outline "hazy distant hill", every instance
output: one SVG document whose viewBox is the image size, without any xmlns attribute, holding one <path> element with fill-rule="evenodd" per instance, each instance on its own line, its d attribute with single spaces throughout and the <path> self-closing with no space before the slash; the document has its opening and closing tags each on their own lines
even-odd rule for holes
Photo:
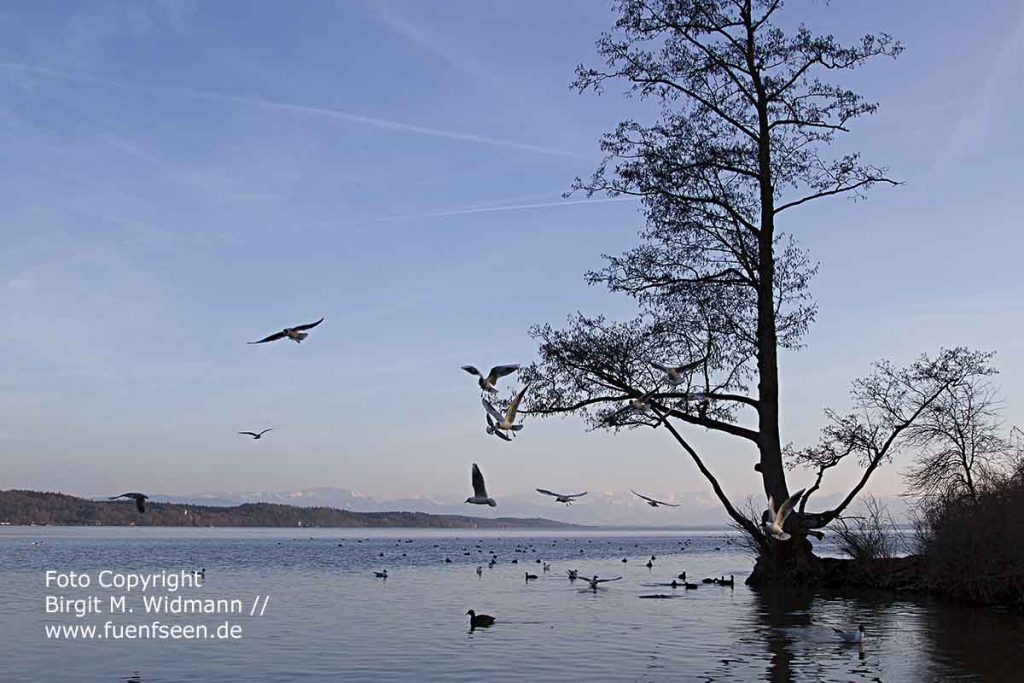
<svg viewBox="0 0 1024 683">
<path fill-rule="evenodd" d="M 0 492 L 0 522 L 18 525 L 37 524 L 61 525 L 144 526 L 289 527 L 413 527 L 436 528 L 525 528 L 568 527 L 573 525 L 540 518 L 480 518 L 461 515 L 438 515 L 416 512 L 355 512 L 326 507 L 304 507 L 267 503 L 249 503 L 228 507 L 160 502 L 151 502 L 145 514 L 138 514 L 132 501 L 95 501 L 58 493 L 10 490 Z"/>
</svg>

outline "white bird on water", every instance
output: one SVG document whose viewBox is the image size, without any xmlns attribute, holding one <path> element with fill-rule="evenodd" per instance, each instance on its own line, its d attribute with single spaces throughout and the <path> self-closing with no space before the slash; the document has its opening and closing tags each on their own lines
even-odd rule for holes
<svg viewBox="0 0 1024 683">
<path fill-rule="evenodd" d="M 488 422 L 487 434 L 496 433 L 498 430 L 511 432 L 514 436 L 516 432 L 522 429 L 523 425 L 514 424 L 519 406 L 525 394 L 529 388 L 529 383 L 514 397 L 503 416 L 486 398 L 482 398 L 482 403 L 487 413 L 494 421 L 493 426 L 489 420 Z"/>
<path fill-rule="evenodd" d="M 475 462 L 472 467 L 472 483 L 474 494 L 471 498 L 467 498 L 465 502 L 470 504 L 487 505 L 495 508 L 498 504 L 491 498 L 487 494 L 484 478 L 478 466 Z"/>
<path fill-rule="evenodd" d="M 865 629 L 863 624 L 860 624 L 856 630 L 848 632 L 838 628 L 833 627 L 833 631 L 845 642 L 854 643 L 862 643 L 865 639 Z"/>
<path fill-rule="evenodd" d="M 596 574 L 591 578 L 582 577 L 589 583 L 589 588 L 596 591 L 601 583 L 616 581 L 623 578 L 620 576 L 609 579 L 600 579 Z"/>
<path fill-rule="evenodd" d="M 683 380 L 683 375 L 695 369 L 706 362 L 706 357 L 699 360 L 677 366 L 667 366 L 657 363 L 652 362 L 651 365 L 656 369 L 662 372 L 670 383 L 674 385 L 680 384 Z"/>
<path fill-rule="evenodd" d="M 799 500 L 805 490 L 802 489 L 791 496 L 776 510 L 774 506 L 774 499 L 769 495 L 769 511 L 770 521 L 764 521 L 763 523 L 773 537 L 780 541 L 786 541 L 790 539 L 791 535 L 783 531 L 784 524 L 786 520 Z"/>
<path fill-rule="evenodd" d="M 536 491 L 542 494 L 555 497 L 556 502 L 563 503 L 567 505 L 571 505 L 574 499 L 587 495 L 587 491 L 575 494 L 562 494 L 550 491 L 545 489 L 537 488 Z"/>
<path fill-rule="evenodd" d="M 275 341 L 286 337 L 298 343 L 308 337 L 308 333 L 304 332 L 313 328 L 322 323 L 325 318 L 323 317 L 316 322 L 283 329 L 279 332 L 270 335 L 260 340 L 252 342 L 248 342 L 248 344 L 260 344 Z"/>
<path fill-rule="evenodd" d="M 473 365 L 460 366 L 463 370 L 478 377 L 478 384 L 483 391 L 494 394 L 498 392 L 496 386 L 497 382 L 500 378 L 508 375 L 518 370 L 521 366 L 517 364 L 511 364 L 507 365 L 500 365 L 492 367 L 486 377 Z"/>
</svg>

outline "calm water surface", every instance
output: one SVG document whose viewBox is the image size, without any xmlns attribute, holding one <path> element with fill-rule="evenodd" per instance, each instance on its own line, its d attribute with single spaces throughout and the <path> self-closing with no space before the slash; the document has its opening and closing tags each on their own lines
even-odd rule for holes
<svg viewBox="0 0 1024 683">
<path fill-rule="evenodd" d="M 752 563 L 727 532 L 685 531 L 524 532 L 409 530 L 281 530 L 0 527 L 0 680 L 7 681 L 345 681 L 429 680 L 446 681 L 556 680 L 571 681 L 1017 681 L 1024 670 L 1024 613 L 961 607 L 922 599 L 894 599 L 889 595 L 750 591 L 742 583 Z M 131 593 L 132 614 L 76 616 L 44 613 L 47 594 L 75 598 L 97 595 L 105 602 L 117 590 L 45 588 L 45 570 L 85 572 L 95 579 L 100 571 L 134 572 L 186 571 L 206 567 L 205 585 L 180 591 L 186 597 L 241 599 L 243 614 L 145 615 L 140 598 Z M 236 624 L 243 630 L 240 640 L 179 640 L 47 639 L 45 627 L 63 624 L 148 624 L 157 618 L 164 624 Z M 703 584 L 694 592 L 650 585 L 669 581 L 684 570 L 690 579 L 735 574 L 735 589 Z M 625 577 L 594 593 L 568 581 L 568 568 L 578 568 L 582 574 Z M 863 622 L 869 637 L 863 647 L 835 642 L 831 626 L 851 627 Z M 471 608 L 498 618 L 494 628 L 469 631 L 466 610 Z M 372 570 L 389 569 L 387 581 L 374 578 Z M 262 618 L 256 598 L 269 596 Z M 651 594 L 676 595 L 670 599 L 640 599 Z M 551 563 L 551 571 L 543 572 L 538 558 Z M 527 584 L 526 571 L 540 576 Z"/>
</svg>

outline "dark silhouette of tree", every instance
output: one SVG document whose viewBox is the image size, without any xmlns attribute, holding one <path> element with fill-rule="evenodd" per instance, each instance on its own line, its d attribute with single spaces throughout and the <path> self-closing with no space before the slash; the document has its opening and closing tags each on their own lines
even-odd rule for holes
<svg viewBox="0 0 1024 683">
<path fill-rule="evenodd" d="M 896 185 L 884 168 L 864 162 L 857 153 L 831 154 L 831 144 L 855 119 L 874 112 L 877 106 L 834 81 L 842 74 L 880 56 L 896 57 L 903 48 L 888 35 L 868 36 L 849 46 L 801 26 L 787 34 L 775 22 L 784 4 L 779 0 L 620 0 L 614 30 L 597 40 L 605 68 L 578 67 L 574 88 L 601 92 L 610 83 L 625 83 L 626 95 L 654 105 L 654 123 L 625 120 L 601 140 L 604 160 L 590 179 L 576 179 L 573 191 L 639 196 L 646 221 L 640 245 L 618 256 L 607 256 L 604 267 L 587 275 L 589 282 L 632 297 L 640 309 L 636 318 L 622 323 L 576 313 L 562 330 L 541 324 L 530 331 L 539 344 L 539 360 L 522 374 L 533 384 L 528 412 L 544 415 L 578 413 L 595 428 L 663 427 L 696 464 L 731 517 L 752 535 L 764 537 L 757 522 L 737 511 L 712 472 L 688 440 L 686 430 L 696 426 L 730 435 L 755 446 L 765 494 L 780 502 L 789 496 L 780 425 L 778 349 L 797 349 L 817 310 L 807 288 L 817 268 L 792 238 L 778 229 L 784 216 L 809 202 L 842 195 L 856 199 L 877 183 Z M 849 450 L 804 452 L 802 463 L 821 466 L 818 480 L 838 460 L 867 447 L 863 480 L 851 492 L 851 500 L 891 450 L 894 442 L 931 399 L 932 392 L 977 370 L 978 357 L 958 348 L 901 371 L 883 364 L 882 375 L 860 381 L 875 422 L 835 425 L 834 430 L 852 429 L 858 432 Z M 849 504 L 848 500 L 830 512 L 795 514 L 787 525 L 809 530 L 827 524 Z M 650 363 L 674 365 L 703 360 L 674 384 Z"/>
<path fill-rule="evenodd" d="M 923 495 L 964 494 L 974 501 L 989 468 L 1001 465 L 1009 457 L 1010 441 L 1002 436 L 1001 401 L 995 388 L 985 377 L 976 377 L 949 387 L 927 411 L 913 430 L 913 439 L 917 452 L 914 462 L 905 475 L 910 491 Z"/>
</svg>

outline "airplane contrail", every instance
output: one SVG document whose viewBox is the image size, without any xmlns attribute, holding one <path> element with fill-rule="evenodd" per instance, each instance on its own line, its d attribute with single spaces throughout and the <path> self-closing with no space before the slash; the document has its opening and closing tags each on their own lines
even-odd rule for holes
<svg viewBox="0 0 1024 683">
<path fill-rule="evenodd" d="M 611 197 L 605 198 L 578 200 L 572 200 L 512 205 L 497 205 L 448 210 L 428 213 L 408 214 L 379 218 L 376 222 L 387 222 L 405 220 L 456 216 L 507 211 L 513 211 L 587 204 L 594 204 L 616 202 L 638 201 L 639 197 Z"/>
<path fill-rule="evenodd" d="M 193 98 L 224 102 L 302 114 L 312 115 L 389 130 L 513 149 L 552 156 L 576 158 L 588 158 L 583 154 L 556 148 L 489 136 L 471 132 L 447 130 L 325 107 L 298 104 L 269 99 L 177 86 L 150 85 L 70 73 L 49 68 L 14 62 L 0 61 L 0 68 L 84 83 L 92 83 L 115 88 L 162 94 L 178 94 Z"/>
</svg>

